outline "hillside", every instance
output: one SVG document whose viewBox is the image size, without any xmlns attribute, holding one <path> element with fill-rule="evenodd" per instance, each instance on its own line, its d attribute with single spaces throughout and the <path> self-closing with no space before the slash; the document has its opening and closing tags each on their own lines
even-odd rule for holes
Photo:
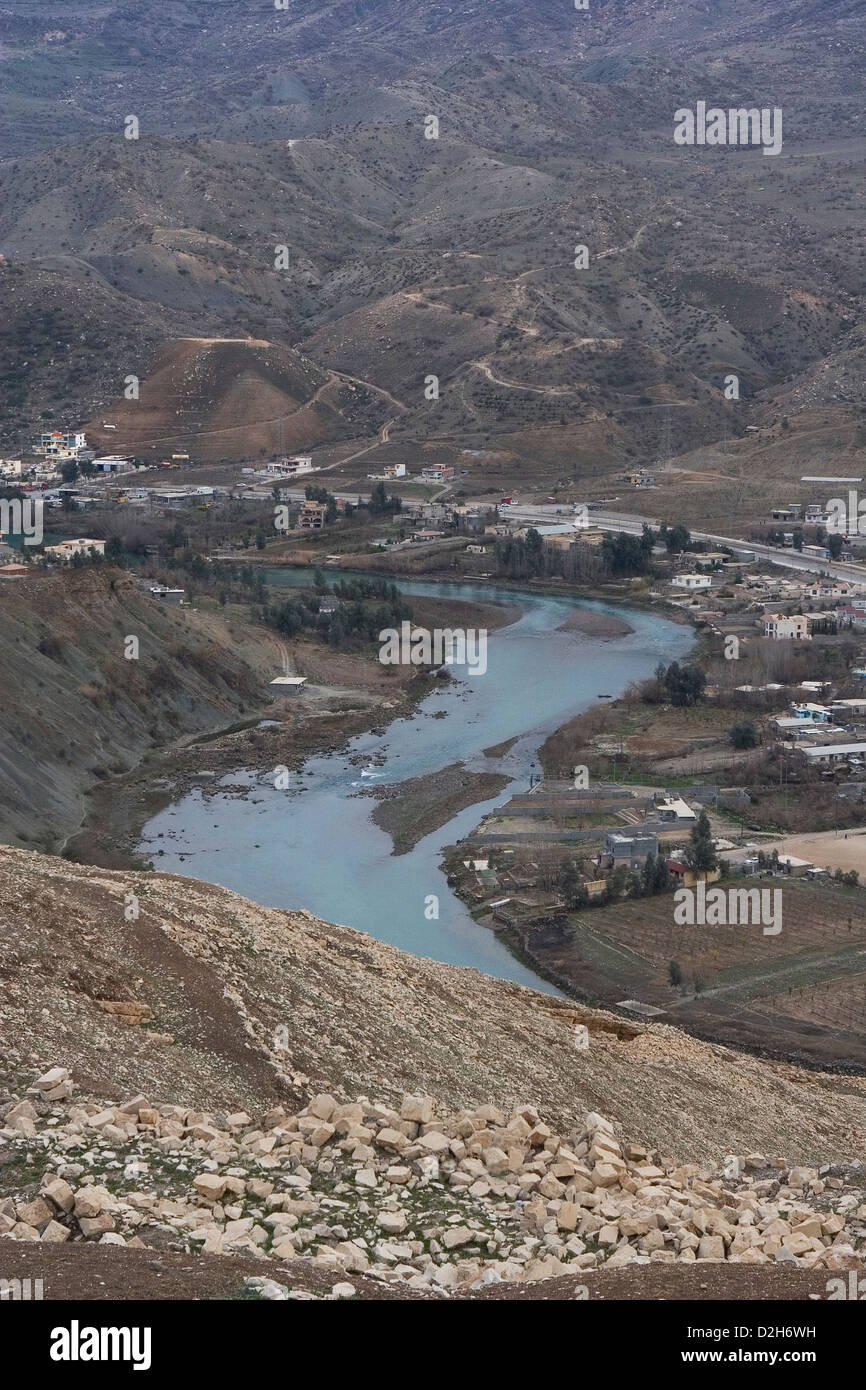
<svg viewBox="0 0 866 1390">
<path fill-rule="evenodd" d="M 759 478 L 768 498 L 797 484 L 807 455 L 857 474 L 866 461 L 858 387 L 864 330 L 861 272 L 863 144 L 859 118 L 866 30 L 854 0 L 751 6 L 614 0 L 585 15 L 553 0 L 462 8 L 382 0 L 370 5 L 308 3 L 272 14 L 267 6 L 212 4 L 202 27 L 189 6 L 80 4 L 56 10 L 56 28 L 35 27 L 24 6 L 8 6 L 0 22 L 7 111 L 26 138 L 8 133 L 0 172 L 0 275 L 9 312 L 0 328 L 0 446 L 20 449 L 43 418 L 69 424 L 121 417 L 124 447 L 159 439 L 209 462 L 352 440 L 369 452 L 333 476 L 352 487 L 373 467 L 442 451 L 465 469 L 467 491 L 568 486 L 603 495 L 625 463 L 678 468 L 652 500 L 662 512 L 690 498 L 695 520 L 721 527 L 746 480 Z M 781 158 L 763 159 L 758 151 L 681 149 L 672 143 L 672 112 L 695 101 L 782 107 L 785 135 Z M 228 340 L 195 356 L 205 390 L 187 390 L 187 360 L 192 340 Z M 150 384 L 134 411 L 119 393 L 129 371 Z M 48 116 L 59 91 L 66 104 L 62 132 Z M 140 139 L 122 138 L 127 113 L 140 116 Z M 740 401 L 723 399 L 728 374 L 740 377 Z M 439 139 L 424 139 L 427 115 L 440 116 Z M 589 249 L 589 268 L 575 270 L 574 247 Z M 440 378 L 439 399 L 424 398 L 428 375 Z M 274 269 L 276 246 L 288 247 L 288 268 Z"/>
<path fill-rule="evenodd" d="M 61 1058 L 80 1084 L 108 1101 L 144 1091 L 196 1109 L 267 1109 L 277 1104 L 298 1106 L 323 1091 L 347 1101 L 362 1093 L 395 1104 L 407 1090 L 428 1092 L 446 1110 L 492 1102 L 507 1112 L 530 1101 L 548 1122 L 566 1133 L 588 1111 L 601 1110 L 629 1138 L 682 1161 L 718 1161 L 729 1152 L 780 1154 L 790 1163 L 842 1160 L 861 1151 L 866 1128 L 866 1085 L 861 1079 L 837 1077 L 766 1063 L 690 1039 L 669 1026 L 636 1024 L 470 971 L 412 957 L 350 929 L 325 923 L 309 915 L 263 908 L 219 887 L 169 875 L 100 871 L 12 848 L 0 848 L 0 918 L 4 947 L 0 1002 L 4 1051 L 19 1050 L 26 1037 L 26 1063 L 46 1067 Z M 589 1051 L 574 1047 L 577 1022 L 590 1028 Z"/>
<path fill-rule="evenodd" d="M 326 443 L 360 429 L 371 428 L 386 417 L 384 403 L 372 389 L 342 379 L 286 348 L 256 339 L 215 339 L 194 337 L 171 341 L 161 350 L 141 381 L 138 401 L 120 398 L 88 424 L 88 436 L 100 450 L 126 452 L 147 460 L 158 459 L 171 449 L 190 453 L 199 463 L 243 456 L 254 458 Z M 105 430 L 102 414 L 108 414 L 115 429 Z"/>
<path fill-rule="evenodd" d="M 219 617 L 163 606 L 119 570 L 86 569 L 19 580 L 0 590 L 0 688 L 5 736 L 0 754 L 0 835 L 4 840 L 54 849 L 78 826 L 84 813 L 86 793 L 102 781 L 118 777 L 146 755 L 172 741 L 231 723 L 246 707 L 267 703 L 266 684 L 278 667 L 274 645 Z M 128 635 L 137 636 L 141 653 L 136 661 L 124 658 Z"/>
</svg>

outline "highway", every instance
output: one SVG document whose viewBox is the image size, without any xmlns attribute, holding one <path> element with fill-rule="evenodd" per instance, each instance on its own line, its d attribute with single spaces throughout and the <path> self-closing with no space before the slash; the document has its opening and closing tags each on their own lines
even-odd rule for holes
<svg viewBox="0 0 866 1390">
<path fill-rule="evenodd" d="M 747 553 L 784 568 L 820 574 L 851 582 L 866 583 L 866 565 L 837 562 L 804 555 L 794 549 L 786 550 L 716 534 L 691 531 L 692 540 L 707 543 L 717 548 L 725 547 L 737 554 Z M 573 517 L 568 514 L 565 508 L 552 505 L 517 505 L 502 510 L 505 517 L 525 525 L 555 527 L 563 533 L 574 529 Z M 640 535 L 644 522 L 657 531 L 661 523 L 650 518 L 629 516 L 611 512 L 589 511 L 589 528 Z"/>
</svg>

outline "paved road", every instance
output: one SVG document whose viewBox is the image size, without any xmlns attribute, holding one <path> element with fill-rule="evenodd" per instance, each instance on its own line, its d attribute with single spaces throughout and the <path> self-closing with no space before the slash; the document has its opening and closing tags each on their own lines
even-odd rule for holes
<svg viewBox="0 0 866 1390">
<path fill-rule="evenodd" d="M 856 582 L 866 582 L 866 565 L 836 562 L 804 555 L 794 550 L 783 550 L 773 547 L 715 534 L 691 531 L 692 539 L 731 549 L 735 553 L 749 553 L 784 568 L 827 575 L 835 578 Z M 522 523 L 551 527 L 567 532 L 573 529 L 573 521 L 564 513 L 557 516 L 557 507 L 550 505 L 519 505 L 509 508 L 505 515 Z M 662 524 L 658 520 L 608 512 L 589 512 L 589 524 L 591 528 L 639 535 L 645 522 L 656 530 Z"/>
</svg>

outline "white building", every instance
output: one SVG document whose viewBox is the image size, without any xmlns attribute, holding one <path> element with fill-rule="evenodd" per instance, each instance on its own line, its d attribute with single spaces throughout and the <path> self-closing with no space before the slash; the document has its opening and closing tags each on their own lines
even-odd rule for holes
<svg viewBox="0 0 866 1390">
<path fill-rule="evenodd" d="M 51 458 L 64 459 L 76 457 L 79 450 L 86 448 L 86 440 L 84 431 L 65 432 L 61 431 L 44 432 L 32 445 L 32 452 Z"/>
<path fill-rule="evenodd" d="M 805 615 L 787 615 L 779 613 L 767 613 L 764 617 L 764 635 L 774 640 L 811 640 L 808 619 Z"/>
<path fill-rule="evenodd" d="M 864 593 L 862 586 L 852 583 L 847 583 L 843 581 L 825 581 L 810 584 L 806 588 L 805 593 L 808 598 L 814 600 L 847 599 L 859 597 Z"/>
<path fill-rule="evenodd" d="M 76 553 L 88 556 L 92 549 L 99 555 L 104 555 L 106 541 L 92 538 L 75 538 L 61 542 L 57 545 L 46 547 L 45 554 L 64 562 L 70 561 Z"/>
<path fill-rule="evenodd" d="M 694 573 L 684 573 L 673 577 L 672 586 L 690 591 L 705 590 L 710 589 L 712 581 L 709 575 Z"/>
<path fill-rule="evenodd" d="M 106 475 L 134 471 L 134 465 L 126 458 L 119 456 L 104 456 L 93 461 L 93 467 L 96 471 Z"/>
<path fill-rule="evenodd" d="M 274 696 L 296 696 L 302 693 L 308 678 L 292 676 L 280 676 L 269 682 L 269 689 Z"/>
<path fill-rule="evenodd" d="M 835 717 L 846 717 L 861 716 L 866 715 L 866 700 L 860 699 L 841 699 L 833 701 L 829 707 Z"/>
<path fill-rule="evenodd" d="M 833 744 L 800 749 L 802 753 L 810 763 L 824 763 L 833 764 L 837 762 L 853 760 L 859 762 L 866 758 L 866 743 L 862 742 L 855 743 Z"/>
<path fill-rule="evenodd" d="M 661 821 L 668 822 L 678 825 L 691 825 L 697 821 L 697 813 L 681 798 L 667 798 L 656 803 L 655 810 L 655 816 Z"/>
<path fill-rule="evenodd" d="M 818 722 L 832 722 L 833 713 L 830 707 L 812 702 L 805 702 L 800 704 L 794 703 L 792 707 L 795 717 L 799 720 Z"/>
</svg>

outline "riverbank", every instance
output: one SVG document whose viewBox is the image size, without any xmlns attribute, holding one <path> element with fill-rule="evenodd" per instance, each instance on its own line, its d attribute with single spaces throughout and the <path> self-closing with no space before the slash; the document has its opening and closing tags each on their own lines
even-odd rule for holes
<svg viewBox="0 0 866 1390">
<path fill-rule="evenodd" d="M 399 586 L 400 582 L 487 588 L 513 593 L 566 598 L 577 602 L 600 603 L 657 613 L 678 626 L 694 626 L 694 615 L 651 592 L 651 583 L 647 579 L 615 580 L 599 585 L 578 584 L 558 577 L 512 579 L 505 575 L 495 574 L 482 576 L 457 572 L 452 568 L 435 567 L 411 569 L 394 565 L 393 556 L 365 555 L 346 556 L 347 565 L 323 568 L 321 556 L 275 557 L 247 556 L 244 562 L 255 568 L 268 568 L 285 572 L 321 569 L 330 584 L 353 573 L 361 577 L 375 576 L 390 579 Z"/>
<path fill-rule="evenodd" d="M 654 671 L 662 655 L 682 655 L 688 649 L 689 633 L 652 614 L 627 611 L 634 633 L 612 641 L 558 630 L 577 606 L 574 599 L 405 580 L 401 585 L 415 609 L 423 598 L 442 597 L 470 604 L 478 622 L 479 604 L 521 599 L 522 617 L 490 637 L 486 671 L 460 670 L 459 679 L 434 680 L 428 697 L 407 717 L 391 712 L 386 728 L 358 735 L 346 749 L 313 756 L 282 782 L 246 770 L 225 787 L 186 795 L 146 825 L 139 847 L 160 868 L 214 882 L 276 907 L 303 908 L 423 956 L 548 989 L 535 974 L 519 964 L 492 932 L 482 930 L 451 890 L 440 864 L 442 846 L 468 835 L 479 816 L 478 794 L 500 788 L 485 800 L 490 811 L 508 791 L 503 782 L 469 782 L 470 793 L 440 774 L 460 763 L 469 773 L 493 774 L 523 792 L 532 781 L 539 744 L 576 711 L 592 703 L 599 688 L 617 692 Z M 364 794 L 378 787 L 396 788 L 396 833 L 406 835 L 406 851 L 395 855 L 393 838 L 372 815 L 375 804 Z M 414 814 L 405 796 L 406 784 L 433 779 L 434 794 Z M 285 589 L 297 588 L 298 577 L 285 574 Z"/>
<path fill-rule="evenodd" d="M 263 777 L 278 767 L 297 772 L 312 755 L 340 752 L 361 733 L 383 733 L 392 720 L 407 716 L 440 683 L 421 667 L 384 666 L 369 652 L 346 652 L 300 638 L 291 643 L 291 665 L 310 682 L 305 694 L 290 703 L 269 699 L 265 691 L 244 717 L 220 728 L 200 730 L 147 755 L 129 771 L 96 784 L 89 793 L 85 815 L 79 828 L 70 834 L 62 851 L 67 858 L 108 868 L 143 868 L 145 861 L 134 851 L 146 823 L 195 787 L 215 792 L 225 774 L 249 770 Z M 522 610 L 518 603 L 474 602 L 435 596 L 413 596 L 414 621 L 424 627 L 472 627 L 495 631 L 519 620 Z M 257 630 L 265 653 L 284 647 L 269 630 L 246 624 L 247 643 Z M 278 661 L 273 662 L 273 675 L 280 674 Z"/>
</svg>

